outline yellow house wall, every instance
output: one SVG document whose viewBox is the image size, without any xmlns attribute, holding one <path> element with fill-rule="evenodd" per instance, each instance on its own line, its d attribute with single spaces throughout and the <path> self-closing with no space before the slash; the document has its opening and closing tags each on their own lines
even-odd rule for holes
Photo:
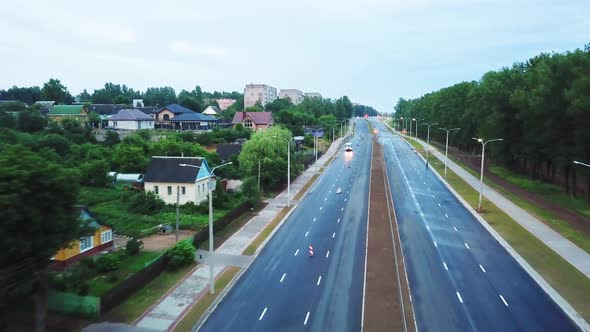
<svg viewBox="0 0 590 332">
<path fill-rule="evenodd" d="M 56 254 L 54 260 L 59 261 L 64 261 L 69 259 L 79 254 L 80 254 L 80 244 L 79 240 L 75 240 L 68 244 L 68 246 L 59 250 Z M 97 229 L 93 235 L 93 248 L 101 245 L 100 241 L 101 239 L 100 237 L 101 233 L 112 229 L 107 226 L 102 226 Z"/>
</svg>

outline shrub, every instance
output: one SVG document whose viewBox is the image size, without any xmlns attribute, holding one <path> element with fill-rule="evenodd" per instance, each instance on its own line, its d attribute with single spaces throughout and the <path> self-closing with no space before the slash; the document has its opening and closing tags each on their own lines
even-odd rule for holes
<svg viewBox="0 0 590 332">
<path fill-rule="evenodd" d="M 93 257 L 86 257 L 81 260 L 80 260 L 79 264 L 82 268 L 82 266 L 89 270 L 93 270 L 96 269 L 96 263 Z"/>
<path fill-rule="evenodd" d="M 116 273 L 112 272 L 107 275 L 106 281 L 111 283 L 115 283 L 119 280 L 119 276 Z"/>
<path fill-rule="evenodd" d="M 166 252 L 166 257 L 169 269 L 174 270 L 179 268 L 190 264 L 194 261 L 195 257 L 194 257 L 196 249 L 192 244 L 186 241 L 179 242 L 173 247 Z"/>
<path fill-rule="evenodd" d="M 120 263 L 120 259 L 116 254 L 112 253 L 108 254 L 106 254 L 101 256 L 97 259 L 96 264 L 98 271 L 102 273 L 117 270 L 119 267 Z"/>
<path fill-rule="evenodd" d="M 143 243 L 141 240 L 136 239 L 136 237 L 134 237 L 127 241 L 126 248 L 126 252 L 130 255 L 134 255 L 138 254 Z"/>
<path fill-rule="evenodd" d="M 152 192 L 128 192 L 122 195 L 122 201 L 127 204 L 127 208 L 129 212 L 140 214 L 151 214 L 151 213 L 162 209 L 166 205 L 163 201 Z"/>
</svg>

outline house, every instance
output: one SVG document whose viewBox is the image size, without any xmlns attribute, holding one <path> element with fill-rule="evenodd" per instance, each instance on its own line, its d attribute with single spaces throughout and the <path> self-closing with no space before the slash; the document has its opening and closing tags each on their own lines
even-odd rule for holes
<svg viewBox="0 0 590 332">
<path fill-rule="evenodd" d="M 171 128 L 173 125 L 171 121 L 173 118 L 181 114 L 188 113 L 196 113 L 189 109 L 177 104 L 171 104 L 156 110 L 155 115 L 156 127 L 161 128 Z"/>
<path fill-rule="evenodd" d="M 236 155 L 240 154 L 242 148 L 242 144 L 230 143 L 221 143 L 216 145 L 216 152 L 219 156 L 221 160 L 225 162 L 230 160 L 230 158 Z"/>
<path fill-rule="evenodd" d="M 232 121 L 232 125 L 243 124 L 244 128 L 248 128 L 257 131 L 266 130 L 274 125 L 274 120 L 271 112 L 247 112 L 243 111 L 241 112 L 236 112 Z"/>
<path fill-rule="evenodd" d="M 144 190 L 153 192 L 167 204 L 176 204 L 177 196 L 180 204 L 191 202 L 195 204 L 199 204 L 207 199 L 208 189 L 208 183 L 212 175 L 206 160 L 200 157 L 177 157 L 153 156 L 147 170 L 144 175 Z M 179 166 L 182 164 L 194 166 Z"/>
<path fill-rule="evenodd" d="M 80 211 L 80 220 L 83 225 L 93 231 L 93 233 L 72 242 L 67 246 L 59 250 L 52 259 L 51 267 L 57 269 L 62 269 L 73 263 L 78 261 L 85 257 L 88 257 L 100 252 L 110 250 L 113 248 L 113 234 L 112 230 L 109 226 L 103 225 L 96 219 L 86 207 L 81 206 L 77 207 Z"/>
<path fill-rule="evenodd" d="M 116 114 L 110 117 L 108 122 L 109 126 L 114 128 L 121 129 L 133 130 L 144 129 L 154 129 L 154 119 L 150 116 L 139 110 L 135 109 L 123 109 Z"/>
<path fill-rule="evenodd" d="M 87 118 L 88 114 L 87 110 L 85 109 L 85 105 L 56 105 L 51 108 L 48 114 L 47 113 L 48 118 L 54 119 L 55 121 L 60 122 L 64 118 L 68 118 L 77 120 L 81 122 L 85 122 Z"/>
<path fill-rule="evenodd" d="M 219 106 L 219 107 L 222 111 L 225 110 L 235 103 L 236 101 L 235 99 L 227 98 L 218 98 L 216 100 Z"/>
<path fill-rule="evenodd" d="M 199 113 L 191 112 L 193 113 L 183 113 L 171 119 L 172 129 L 179 130 L 206 130 L 210 128 L 214 123 L 218 121 L 217 119 L 210 116 Z"/>
<path fill-rule="evenodd" d="M 211 116 L 214 116 L 220 113 L 221 111 L 221 109 L 219 107 L 215 106 L 209 106 L 201 113 L 203 114 Z"/>
</svg>

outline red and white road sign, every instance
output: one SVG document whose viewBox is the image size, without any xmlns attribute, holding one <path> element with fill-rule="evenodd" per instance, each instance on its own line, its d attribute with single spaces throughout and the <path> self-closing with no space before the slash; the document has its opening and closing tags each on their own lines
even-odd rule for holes
<svg viewBox="0 0 590 332">
<path fill-rule="evenodd" d="M 313 248 L 311 244 L 309 247 L 309 255 L 310 257 L 314 256 Z"/>
</svg>

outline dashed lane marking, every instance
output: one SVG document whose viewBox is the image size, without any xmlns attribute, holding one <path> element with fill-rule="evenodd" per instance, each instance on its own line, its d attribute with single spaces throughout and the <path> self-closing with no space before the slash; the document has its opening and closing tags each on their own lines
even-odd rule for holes
<svg viewBox="0 0 590 332">
<path fill-rule="evenodd" d="M 316 286 L 317 285 L 318 287 L 321 281 L 321 278 L 323 277 L 319 276 Z"/>
<path fill-rule="evenodd" d="M 294 256 L 297 256 L 299 251 L 299 250 L 298 248 L 294 254 Z"/>
<path fill-rule="evenodd" d="M 485 273 L 486 271 L 482 265 L 480 264 L 479 266 L 481 270 Z"/>
<path fill-rule="evenodd" d="M 456 293 L 458 298 L 461 303 L 463 303 L 463 300 L 459 292 L 457 291 Z"/>
<path fill-rule="evenodd" d="M 265 307 L 259 318 L 259 321 L 262 320 L 267 310 L 267 307 Z"/>
<path fill-rule="evenodd" d="M 308 230 L 305 234 L 305 237 L 307 237 L 309 233 L 309 232 Z"/>
<path fill-rule="evenodd" d="M 316 220 L 316 217 L 314 217 L 313 222 L 317 221 Z"/>
<path fill-rule="evenodd" d="M 448 268 L 446 262 L 443 262 L 443 263 L 445 270 L 449 271 L 448 270 Z"/>
<path fill-rule="evenodd" d="M 501 299 L 505 305 L 506 306 L 508 307 L 509 306 L 507 302 L 501 294 L 499 295 Z"/>
<path fill-rule="evenodd" d="M 282 283 L 286 275 L 286 273 L 284 273 L 281 278 L 280 281 L 280 283 Z"/>
<path fill-rule="evenodd" d="M 326 258 L 328 258 L 330 253 L 330 251 L 327 251 Z"/>
<path fill-rule="evenodd" d="M 454 230 L 458 232 L 458 229 L 454 226 L 453 225 Z"/>
<path fill-rule="evenodd" d="M 439 246 L 437 244 L 436 241 L 433 241 L 433 242 L 436 248 L 437 247 Z"/>
<path fill-rule="evenodd" d="M 332 238 L 336 237 L 335 236 L 335 233 L 334 231 Z"/>
<path fill-rule="evenodd" d="M 305 325 L 307 324 L 310 313 L 311 312 L 307 312 L 304 322 L 304 326 Z"/>
<path fill-rule="evenodd" d="M 469 249 L 470 249 L 469 245 L 466 243 L 464 243 L 466 248 Z"/>
</svg>

